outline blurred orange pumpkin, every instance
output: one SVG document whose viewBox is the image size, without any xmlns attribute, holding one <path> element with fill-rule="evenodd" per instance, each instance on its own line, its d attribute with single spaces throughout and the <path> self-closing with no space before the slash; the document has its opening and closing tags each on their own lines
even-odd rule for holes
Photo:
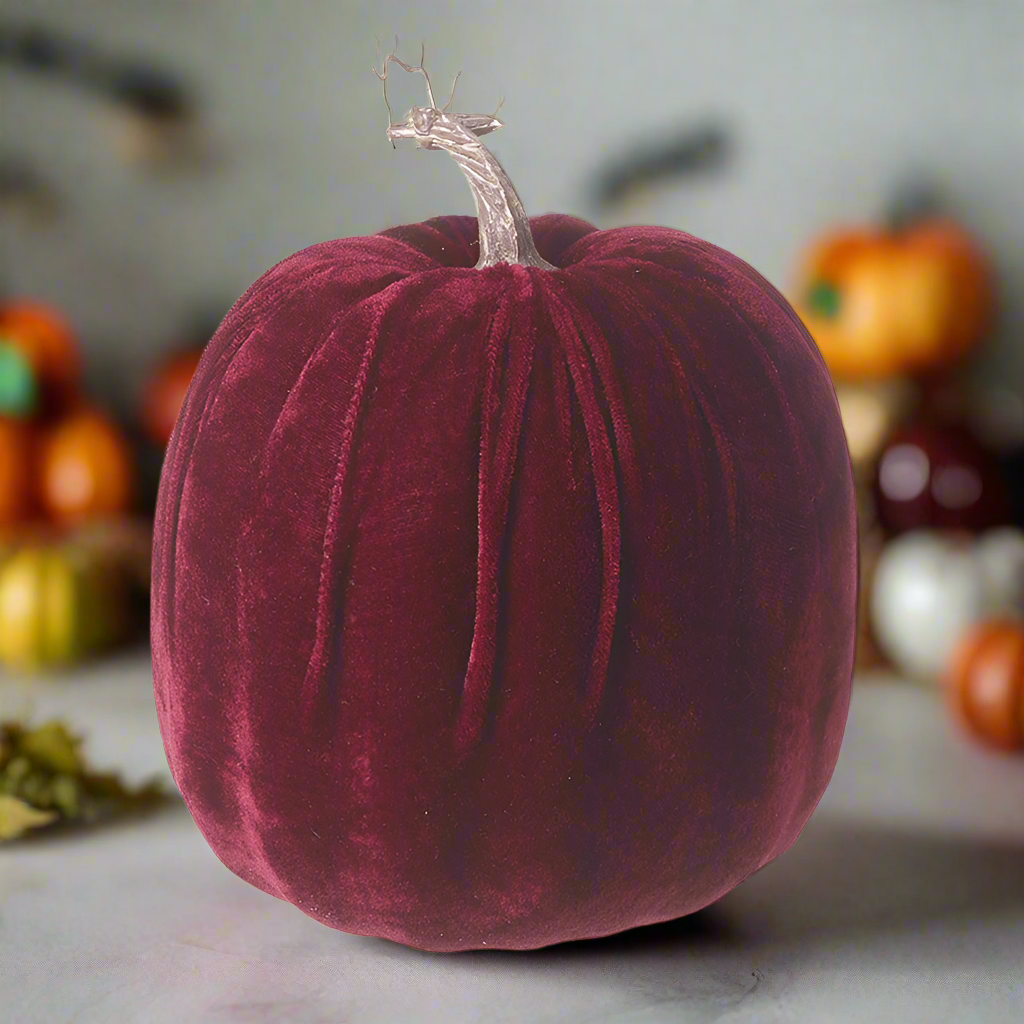
<svg viewBox="0 0 1024 1024">
<path fill-rule="evenodd" d="M 56 522 L 69 525 L 99 516 L 116 515 L 130 510 L 135 493 L 134 464 L 131 449 L 117 425 L 98 408 L 83 404 L 49 428 L 41 438 L 39 461 L 39 498 L 43 510 Z"/>
<path fill-rule="evenodd" d="M 181 409 L 187 391 L 204 350 L 200 348 L 176 353 L 164 361 L 152 375 L 144 392 L 142 404 L 142 424 L 148 435 L 160 446 L 165 446 L 168 442 Z"/>
<path fill-rule="evenodd" d="M 65 318 L 49 307 L 40 303 L 28 301 L 18 301 L 0 306 L 0 335 L 22 352 L 36 374 L 44 415 L 59 412 L 68 406 L 78 393 L 82 370 L 80 353 L 74 333 Z"/>
<path fill-rule="evenodd" d="M 810 247 L 803 260 L 793 304 L 817 344 L 833 377 L 847 381 L 879 379 L 940 369 L 958 362 L 984 338 L 993 315 L 993 295 L 989 270 L 978 249 L 962 228 L 948 219 L 928 218 L 893 230 L 852 228 L 831 231 Z"/>
<path fill-rule="evenodd" d="M 35 455 L 35 433 L 32 427 L 22 420 L 0 416 L 0 529 L 20 523 L 29 517 L 33 511 Z"/>
<path fill-rule="evenodd" d="M 988 621 L 975 627 L 962 639 L 956 648 L 946 682 L 947 691 L 957 718 L 970 734 L 990 746 L 1005 750 L 1018 750 L 1024 748 L 1024 623 L 1011 619 Z"/>
</svg>

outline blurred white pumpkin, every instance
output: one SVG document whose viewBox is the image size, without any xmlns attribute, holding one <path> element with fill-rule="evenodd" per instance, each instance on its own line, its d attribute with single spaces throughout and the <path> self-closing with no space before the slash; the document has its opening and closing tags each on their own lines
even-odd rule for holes
<svg viewBox="0 0 1024 1024">
<path fill-rule="evenodd" d="M 967 534 L 928 530 L 911 531 L 888 542 L 879 556 L 874 573 L 869 605 L 873 634 L 878 645 L 897 670 L 911 678 L 935 683 L 946 670 L 955 645 L 973 624 L 999 615 L 1024 616 L 1024 532 L 1005 526 L 975 537 Z"/>
</svg>

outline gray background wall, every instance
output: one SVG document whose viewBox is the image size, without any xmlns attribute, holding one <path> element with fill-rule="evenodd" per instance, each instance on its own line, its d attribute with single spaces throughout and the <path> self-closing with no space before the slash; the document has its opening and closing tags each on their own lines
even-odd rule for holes
<svg viewBox="0 0 1024 1024">
<path fill-rule="evenodd" d="M 118 161 L 92 120 L 93 101 L 43 82 L 0 69 L 0 148 L 33 158 L 71 201 L 68 217 L 43 232 L 0 217 L 0 279 L 7 291 L 35 294 L 64 307 L 82 331 L 93 383 L 120 402 L 153 357 L 170 343 L 188 310 L 203 302 L 223 310 L 268 266 L 309 243 L 445 213 L 473 213 L 471 197 L 459 172 L 444 155 L 385 142 L 386 111 L 373 73 L 375 32 L 387 50 L 397 31 L 402 58 L 415 63 L 422 38 L 437 92 L 447 95 L 453 73 L 462 69 L 455 109 L 491 112 L 503 93 L 505 129 L 489 138 L 532 214 L 561 210 L 599 223 L 660 223 L 679 227 L 733 250 L 785 289 L 797 254 L 807 237 L 836 220 L 872 218 L 901 174 L 923 166 L 949 191 L 964 219 L 989 246 L 1004 282 L 1004 319 L 986 368 L 1024 384 L 1024 3 L 1019 0 L 731 0 L 446 2 L 309 0 L 99 0 L 75 2 L 0 0 L 5 19 L 29 15 L 113 48 L 153 56 L 186 73 L 205 96 L 208 121 L 225 163 L 209 177 L 150 179 Z M 608 219 L 595 214 L 582 191 L 595 165 L 620 145 L 711 114 L 727 117 L 737 136 L 736 160 L 722 176 L 680 183 Z M 394 71 L 391 94 L 396 115 L 424 98 L 421 78 Z"/>
</svg>

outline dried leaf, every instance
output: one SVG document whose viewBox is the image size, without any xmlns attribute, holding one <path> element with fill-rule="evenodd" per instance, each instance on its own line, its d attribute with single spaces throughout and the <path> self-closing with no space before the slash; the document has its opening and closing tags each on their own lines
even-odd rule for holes
<svg viewBox="0 0 1024 1024">
<path fill-rule="evenodd" d="M 0 812 L 0 840 L 13 838 L 28 829 L 61 821 L 92 822 L 110 816 L 149 808 L 165 801 L 168 795 L 160 779 L 151 780 L 136 788 L 127 787 L 116 773 L 88 772 L 80 752 L 81 740 L 57 719 L 32 728 L 18 722 L 0 722 Z"/>
<path fill-rule="evenodd" d="M 19 798 L 0 793 L 0 840 L 9 840 L 20 836 L 30 829 L 50 824 L 60 816 L 55 812 L 38 810 Z"/>
<path fill-rule="evenodd" d="M 41 767 L 54 771 L 74 774 L 82 770 L 82 760 L 79 753 L 80 739 L 70 734 L 62 724 L 56 721 L 51 721 L 25 732 L 20 743 L 20 751 Z"/>
</svg>

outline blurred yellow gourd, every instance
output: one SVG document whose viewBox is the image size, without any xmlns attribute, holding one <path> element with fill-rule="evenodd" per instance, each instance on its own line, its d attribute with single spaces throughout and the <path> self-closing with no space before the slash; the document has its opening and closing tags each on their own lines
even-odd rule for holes
<svg viewBox="0 0 1024 1024">
<path fill-rule="evenodd" d="M 29 544 L 12 553 L 0 566 L 0 661 L 9 669 L 29 671 L 66 666 L 107 648 L 124 636 L 129 624 L 129 612 L 125 598 L 123 573 L 88 550 L 78 550 L 72 545 Z"/>
</svg>

